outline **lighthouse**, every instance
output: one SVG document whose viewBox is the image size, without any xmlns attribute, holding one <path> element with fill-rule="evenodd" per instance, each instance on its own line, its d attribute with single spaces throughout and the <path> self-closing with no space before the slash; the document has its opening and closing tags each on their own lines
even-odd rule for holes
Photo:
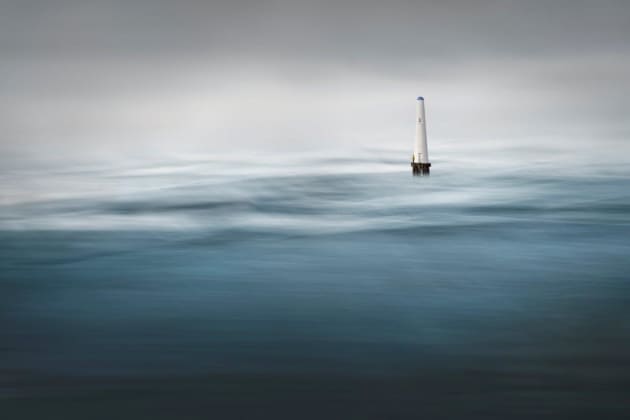
<svg viewBox="0 0 630 420">
<path fill-rule="evenodd" d="M 424 98 L 421 96 L 417 98 L 416 111 L 416 130 L 414 150 L 411 164 L 412 168 L 412 173 L 415 175 L 429 175 L 431 164 L 429 161 L 426 130 L 425 107 Z"/>
</svg>

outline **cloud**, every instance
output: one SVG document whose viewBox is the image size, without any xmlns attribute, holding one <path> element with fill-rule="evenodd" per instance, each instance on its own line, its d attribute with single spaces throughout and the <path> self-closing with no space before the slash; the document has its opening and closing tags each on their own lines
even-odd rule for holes
<svg viewBox="0 0 630 420">
<path fill-rule="evenodd" d="M 61 149 L 66 153 L 139 153 L 188 149 L 295 149 L 391 145 L 405 147 L 414 96 L 420 93 L 428 97 L 431 136 L 443 139 L 511 139 L 556 136 L 559 143 L 574 137 L 624 138 L 630 133 L 625 99 L 630 93 L 630 35 L 625 27 L 630 16 L 630 3 L 623 1 L 515 1 L 484 0 L 408 1 L 219 1 L 133 1 L 23 0 L 6 2 L 0 17 L 0 73 L 0 120 L 5 132 L 0 141 L 0 150 L 25 150 L 39 154 Z"/>
</svg>

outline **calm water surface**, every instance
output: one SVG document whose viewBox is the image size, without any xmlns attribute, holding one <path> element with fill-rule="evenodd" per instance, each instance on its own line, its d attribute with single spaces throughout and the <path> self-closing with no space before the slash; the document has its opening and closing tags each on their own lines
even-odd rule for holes
<svg viewBox="0 0 630 420">
<path fill-rule="evenodd" d="M 1 172 L 0 225 L 0 411 L 12 418 L 288 418 L 384 419 L 389 418 L 626 418 L 630 382 L 630 170 L 622 165 L 598 168 L 547 164 L 485 167 L 464 161 L 436 161 L 431 178 L 411 178 L 409 164 L 397 154 L 382 152 L 369 157 L 289 159 L 244 163 L 238 159 L 186 159 L 121 166 L 7 168 Z"/>
</svg>

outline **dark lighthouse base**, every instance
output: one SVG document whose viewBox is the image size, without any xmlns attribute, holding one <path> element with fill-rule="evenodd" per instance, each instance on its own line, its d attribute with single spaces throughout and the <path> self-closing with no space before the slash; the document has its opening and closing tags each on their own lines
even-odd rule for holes
<svg viewBox="0 0 630 420">
<path fill-rule="evenodd" d="M 422 176 L 427 176 L 430 174 L 430 170 L 431 164 L 429 163 L 417 163 L 413 162 L 411 163 L 412 171 L 413 175 Z"/>
</svg>

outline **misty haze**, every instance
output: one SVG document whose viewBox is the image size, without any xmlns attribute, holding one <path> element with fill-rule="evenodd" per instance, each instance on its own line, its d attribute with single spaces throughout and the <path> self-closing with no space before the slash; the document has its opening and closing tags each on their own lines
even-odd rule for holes
<svg viewBox="0 0 630 420">
<path fill-rule="evenodd" d="M 0 6 L 0 415 L 4 418 L 123 419 L 246 419 L 627 418 L 630 387 L 630 158 L 630 2 L 565 0 L 320 1 L 6 0 Z M 423 97 L 431 176 L 412 177 L 417 96 Z"/>
</svg>

